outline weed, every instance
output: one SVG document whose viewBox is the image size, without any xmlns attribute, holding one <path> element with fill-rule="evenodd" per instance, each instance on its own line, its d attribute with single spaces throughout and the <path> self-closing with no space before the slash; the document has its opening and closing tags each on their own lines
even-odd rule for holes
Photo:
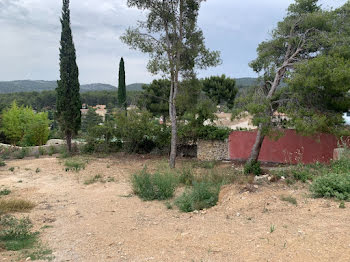
<svg viewBox="0 0 350 262">
<path fill-rule="evenodd" d="M 71 171 L 79 172 L 81 169 L 85 169 L 86 163 L 86 162 L 79 159 L 68 159 L 70 160 L 66 160 L 64 165 L 65 165 L 66 168 L 65 169 L 66 172 Z"/>
<path fill-rule="evenodd" d="M 345 209 L 345 202 L 343 201 L 341 201 L 339 207 L 339 208 L 344 209 Z"/>
<path fill-rule="evenodd" d="M 193 189 L 185 191 L 182 195 L 175 200 L 175 203 L 181 211 L 186 212 L 191 212 L 195 210 L 200 210 L 211 207 L 216 205 L 220 189 L 220 185 L 212 183 L 206 182 L 194 183 Z"/>
<path fill-rule="evenodd" d="M 16 199 L 0 199 L 0 214 L 14 212 L 25 212 L 30 210 L 35 207 L 35 204 L 31 202 L 26 200 Z"/>
<path fill-rule="evenodd" d="M 52 145 L 51 145 L 48 150 L 48 155 L 51 156 L 56 153 L 56 148 Z"/>
<path fill-rule="evenodd" d="M 132 184 L 134 192 L 137 195 L 142 199 L 147 201 L 154 200 L 165 200 L 173 197 L 175 189 L 178 183 L 176 176 L 171 173 L 163 173 L 157 172 L 153 174 L 148 173 L 146 169 L 143 169 L 140 173 L 134 174 L 132 178 Z"/>
<path fill-rule="evenodd" d="M 275 225 L 271 225 L 270 228 L 270 233 L 272 233 L 276 230 Z"/>
<path fill-rule="evenodd" d="M 39 149 L 38 150 L 40 155 L 45 155 L 46 153 L 46 151 L 44 147 L 39 147 Z"/>
<path fill-rule="evenodd" d="M 327 174 L 317 178 L 311 186 L 310 189 L 314 196 L 315 197 L 324 197 L 329 198 L 333 197 L 340 200 L 350 200 L 350 173 L 346 173 L 342 174 L 330 173 L 332 174 Z"/>
<path fill-rule="evenodd" d="M 28 251 L 24 252 L 25 257 L 30 257 L 32 261 L 41 260 L 51 261 L 55 258 L 54 257 L 52 254 L 52 250 L 47 248 L 45 248 L 40 245 L 33 250 Z"/>
<path fill-rule="evenodd" d="M 190 168 L 183 168 L 179 176 L 179 183 L 184 185 L 189 186 L 193 184 L 195 178 L 193 172 L 194 171 Z"/>
<path fill-rule="evenodd" d="M 41 172 L 40 168 L 36 168 L 35 172 L 37 173 Z"/>
<path fill-rule="evenodd" d="M 18 219 L 13 216 L 9 215 L 5 215 L 0 218 L 0 240 L 7 250 L 15 251 L 27 248 L 31 248 L 35 243 L 37 239 L 37 234 L 31 232 L 32 227 L 33 227 L 32 223 L 28 218 L 24 218 Z"/>
<path fill-rule="evenodd" d="M 0 158 L 0 167 L 2 167 L 6 166 L 6 163 L 2 160 Z"/>
<path fill-rule="evenodd" d="M 247 162 L 244 167 L 244 172 L 247 176 L 249 174 L 253 174 L 257 176 L 258 176 L 262 174 L 262 171 L 261 166 L 259 161 L 253 161 L 251 162 Z"/>
<path fill-rule="evenodd" d="M 28 155 L 28 151 L 29 152 L 27 148 L 22 147 L 22 149 L 17 152 L 14 156 L 16 159 L 22 159 L 24 158 Z"/>
<path fill-rule="evenodd" d="M 11 190 L 7 189 L 2 189 L 0 192 L 0 196 L 2 196 L 9 195 L 11 192 Z"/>
<path fill-rule="evenodd" d="M 173 208 L 172 204 L 168 201 L 164 203 L 166 204 L 165 205 L 167 209 L 173 209 Z"/>
<path fill-rule="evenodd" d="M 9 171 L 14 172 L 15 168 L 16 167 L 11 167 L 10 166 Z"/>
<path fill-rule="evenodd" d="M 20 180 L 18 181 L 16 182 L 18 183 L 22 183 L 24 181 Z"/>
<path fill-rule="evenodd" d="M 34 157 L 38 159 L 40 156 L 40 154 L 39 153 L 35 153 Z"/>
<path fill-rule="evenodd" d="M 217 162 L 215 161 L 197 161 L 191 165 L 193 166 L 191 167 L 196 168 L 213 169 L 217 164 Z"/>
<path fill-rule="evenodd" d="M 54 227 L 51 225 L 45 225 L 41 227 L 42 230 L 52 228 Z"/>
<path fill-rule="evenodd" d="M 288 202 L 292 204 L 297 206 L 297 202 L 296 198 L 295 198 L 291 196 L 282 196 L 279 198 L 283 201 Z"/>
<path fill-rule="evenodd" d="M 102 179 L 104 178 L 100 175 L 96 175 L 84 181 L 84 184 L 87 185 L 93 184 L 97 182 L 106 182 Z"/>
<path fill-rule="evenodd" d="M 107 182 L 111 183 L 109 182 L 115 182 L 115 178 L 113 177 L 109 177 L 107 178 Z"/>
<path fill-rule="evenodd" d="M 107 165 L 107 168 L 110 168 L 110 165 Z"/>
</svg>

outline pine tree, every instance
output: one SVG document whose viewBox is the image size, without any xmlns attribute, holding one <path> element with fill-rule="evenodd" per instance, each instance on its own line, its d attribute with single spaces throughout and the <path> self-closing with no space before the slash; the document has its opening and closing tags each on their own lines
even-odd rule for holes
<svg viewBox="0 0 350 262">
<path fill-rule="evenodd" d="M 123 108 L 123 109 L 127 110 L 126 97 L 126 90 L 125 75 L 125 71 L 124 60 L 125 59 L 121 58 L 119 66 L 119 76 L 118 95 L 118 101 L 119 107 Z"/>
<path fill-rule="evenodd" d="M 81 125 L 81 106 L 79 76 L 79 72 L 76 60 L 76 54 L 75 47 L 73 42 L 72 33 L 70 25 L 70 19 L 69 0 L 63 0 L 62 15 L 61 21 L 62 29 L 60 45 L 60 79 L 58 82 L 58 87 L 56 88 L 57 98 L 57 109 L 56 116 L 61 129 L 65 135 L 69 152 L 72 150 L 71 143 L 72 137 L 76 135 Z"/>
</svg>

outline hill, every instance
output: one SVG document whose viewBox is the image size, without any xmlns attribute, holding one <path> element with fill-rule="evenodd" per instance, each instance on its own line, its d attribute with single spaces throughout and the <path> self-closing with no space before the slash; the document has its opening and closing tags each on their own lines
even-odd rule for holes
<svg viewBox="0 0 350 262">
<path fill-rule="evenodd" d="M 258 80 L 257 78 L 236 78 L 235 81 L 236 79 L 236 84 L 240 89 L 240 87 L 244 87 L 253 86 L 257 84 Z"/>
<path fill-rule="evenodd" d="M 33 92 L 50 91 L 54 90 L 57 86 L 57 81 L 29 80 L 18 80 L 14 81 L 0 81 L 0 94 L 12 93 L 25 92 Z M 117 89 L 115 86 L 107 84 L 96 83 L 92 84 L 81 85 L 81 92 L 98 91 L 112 91 Z M 126 87 L 128 91 L 138 91 L 142 90 L 142 83 L 137 83 L 129 85 Z"/>
</svg>

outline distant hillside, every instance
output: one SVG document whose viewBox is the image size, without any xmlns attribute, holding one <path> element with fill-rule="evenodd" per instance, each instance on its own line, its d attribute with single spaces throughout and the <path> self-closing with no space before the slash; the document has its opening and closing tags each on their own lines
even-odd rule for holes
<svg viewBox="0 0 350 262">
<path fill-rule="evenodd" d="M 242 87 L 253 86 L 257 84 L 258 80 L 257 78 L 236 78 L 235 81 L 236 79 L 236 84 L 238 87 Z"/>
<path fill-rule="evenodd" d="M 127 85 L 127 91 L 142 91 L 142 86 L 146 84 L 143 83 L 137 83 L 133 84 Z"/>
<path fill-rule="evenodd" d="M 54 90 L 57 86 L 57 81 L 25 80 L 17 80 L 15 81 L 0 81 L 0 94 L 12 93 L 23 92 L 33 92 L 33 91 L 37 92 Z M 102 90 L 112 91 L 117 89 L 115 86 L 107 84 L 96 83 L 92 84 L 81 85 L 81 92 L 96 91 L 104 91 Z M 127 86 L 127 91 L 138 91 L 142 90 L 142 83 L 136 83 Z"/>
</svg>

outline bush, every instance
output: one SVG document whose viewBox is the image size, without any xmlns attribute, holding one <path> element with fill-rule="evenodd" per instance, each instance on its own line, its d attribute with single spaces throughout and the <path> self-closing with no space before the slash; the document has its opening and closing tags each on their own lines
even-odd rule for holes
<svg viewBox="0 0 350 262">
<path fill-rule="evenodd" d="M 16 152 L 14 156 L 15 156 L 16 159 L 21 159 L 25 158 L 28 154 L 28 150 L 29 152 L 28 148 L 24 148 L 24 146 L 22 149 Z"/>
<path fill-rule="evenodd" d="M 334 197 L 340 200 L 350 200 L 350 173 L 336 174 L 338 173 L 330 173 L 317 178 L 314 181 L 310 188 L 311 191 L 315 197 L 324 197 L 329 198 Z"/>
<path fill-rule="evenodd" d="M 132 178 L 132 184 L 134 192 L 137 195 L 142 199 L 147 201 L 156 200 L 165 200 L 173 197 L 175 189 L 178 183 L 177 179 L 175 175 L 170 173 L 162 173 L 158 172 L 153 174 L 148 173 L 146 169 L 137 174 L 134 174 Z"/>
<path fill-rule="evenodd" d="M 0 167 L 2 167 L 6 166 L 6 163 L 2 160 L 0 158 Z"/>
<path fill-rule="evenodd" d="M 262 173 L 261 166 L 259 161 L 254 161 L 250 162 L 247 162 L 244 167 L 244 173 L 248 175 L 249 174 L 253 174 L 257 176 L 261 175 Z"/>
<path fill-rule="evenodd" d="M 195 177 L 191 168 L 183 168 L 179 175 L 179 183 L 187 186 L 191 186 L 193 183 L 195 179 Z"/>
<path fill-rule="evenodd" d="M 194 183 L 193 189 L 185 191 L 182 195 L 175 200 L 175 203 L 181 211 L 186 212 L 191 212 L 195 210 L 200 210 L 214 206 L 217 204 L 219 192 L 220 192 L 220 185 L 212 183 L 204 182 Z"/>
<path fill-rule="evenodd" d="M 0 218 L 0 240 L 4 245 L 7 250 L 15 251 L 32 247 L 35 243 L 37 239 L 36 238 L 36 234 L 31 232 L 32 227 L 33 227 L 32 223 L 29 218 L 24 218 L 18 219 L 13 216 L 6 215 L 1 217 Z"/>
<path fill-rule="evenodd" d="M 64 165 L 65 165 L 66 168 L 65 169 L 66 172 L 71 171 L 79 172 L 81 169 L 85 169 L 86 163 L 85 161 L 78 159 L 68 159 L 70 160 L 66 160 Z"/>
<path fill-rule="evenodd" d="M 48 113 L 35 113 L 32 108 L 23 106 L 19 107 L 17 106 L 16 102 L 13 102 L 10 108 L 3 112 L 2 121 L 2 130 L 8 140 L 13 144 L 20 144 L 25 146 L 29 146 L 42 145 L 46 143 L 48 139 L 49 133 L 49 126 L 50 122 L 48 119 Z"/>
</svg>

